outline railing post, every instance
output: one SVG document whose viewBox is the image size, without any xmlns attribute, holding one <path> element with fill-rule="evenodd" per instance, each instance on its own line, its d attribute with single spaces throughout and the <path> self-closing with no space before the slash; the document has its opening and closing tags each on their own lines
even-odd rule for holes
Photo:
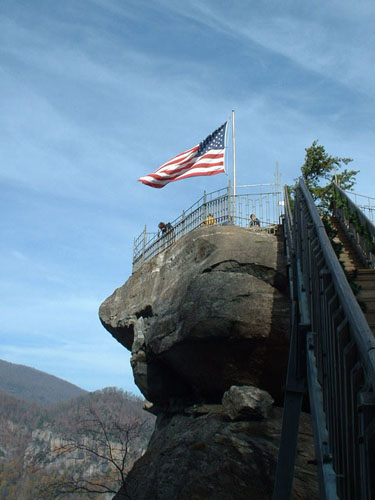
<svg viewBox="0 0 375 500">
<path fill-rule="evenodd" d="M 371 392 L 364 391 L 359 393 L 358 398 L 359 428 L 360 470 L 361 476 L 362 498 L 370 500 L 375 497 L 375 478 L 374 474 L 375 462 L 374 455 L 375 431 L 374 421 L 375 419 L 375 395 Z"/>
<path fill-rule="evenodd" d="M 227 207 L 227 211 L 226 215 L 228 223 L 231 219 L 231 182 L 229 178 L 228 183 L 228 191 L 227 198 L 228 196 Z"/>
<path fill-rule="evenodd" d="M 134 272 L 134 268 L 135 268 L 134 264 L 137 256 L 136 254 L 137 250 L 136 245 L 137 238 L 134 238 L 133 243 L 133 255 L 132 268 L 132 272 Z"/>
<path fill-rule="evenodd" d="M 185 211 L 183 210 L 182 214 L 181 218 L 182 216 L 181 223 L 181 235 L 184 235 L 185 229 Z"/>
<path fill-rule="evenodd" d="M 204 215 L 202 223 L 203 222 L 206 220 L 207 214 L 207 208 L 206 204 L 207 202 L 207 198 L 206 191 L 204 191 L 203 200 L 203 215 Z"/>
<path fill-rule="evenodd" d="M 142 261 L 146 260 L 145 259 L 145 254 L 147 238 L 147 226 L 145 225 L 144 229 L 143 238 L 142 255 Z"/>
</svg>

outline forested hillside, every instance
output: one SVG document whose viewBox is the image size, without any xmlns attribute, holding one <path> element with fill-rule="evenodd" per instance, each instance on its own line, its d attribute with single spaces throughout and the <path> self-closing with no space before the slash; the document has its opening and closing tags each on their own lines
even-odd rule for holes
<svg viewBox="0 0 375 500">
<path fill-rule="evenodd" d="M 0 393 L 0 500 L 37 500 L 69 499 L 84 500 L 99 497 L 94 491 L 104 493 L 99 498 L 110 499 L 123 483 L 121 478 L 126 476 L 133 463 L 144 451 L 154 426 L 154 417 L 144 411 L 142 399 L 118 389 L 107 388 L 77 398 L 49 405 L 30 403 L 14 397 L 4 392 Z"/>
<path fill-rule="evenodd" d="M 86 394 L 87 392 L 77 386 L 59 378 L 41 371 L 23 365 L 11 363 L 0 359 L 0 390 L 15 397 L 31 402 L 46 404 L 59 402 Z"/>
</svg>

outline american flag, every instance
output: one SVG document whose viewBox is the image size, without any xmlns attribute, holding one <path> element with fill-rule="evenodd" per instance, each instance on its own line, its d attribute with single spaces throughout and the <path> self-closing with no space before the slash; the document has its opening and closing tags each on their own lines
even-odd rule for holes
<svg viewBox="0 0 375 500">
<path fill-rule="evenodd" d="M 225 135 L 228 121 L 211 134 L 199 144 L 188 150 L 181 153 L 159 167 L 155 172 L 138 179 L 142 183 L 155 188 L 161 188 L 171 182 L 195 176 L 200 176 L 213 175 L 225 172 L 224 164 L 225 142 Z"/>
</svg>

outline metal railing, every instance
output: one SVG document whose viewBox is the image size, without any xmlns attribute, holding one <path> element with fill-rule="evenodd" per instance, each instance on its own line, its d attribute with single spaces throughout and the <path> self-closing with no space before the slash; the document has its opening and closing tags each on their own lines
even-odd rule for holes
<svg viewBox="0 0 375 500">
<path fill-rule="evenodd" d="M 375 226 L 361 210 L 362 207 L 358 207 L 350 198 L 347 192 L 343 191 L 338 185 L 334 184 L 334 190 L 335 194 L 334 201 L 334 214 L 338 219 L 341 225 L 351 240 L 352 243 L 364 264 L 368 268 L 375 268 Z"/>
<path fill-rule="evenodd" d="M 159 232 L 148 232 L 146 225 L 144 231 L 134 240 L 133 255 L 133 272 L 139 268 L 143 263 L 161 252 L 184 235 L 199 227 L 212 224 L 223 225 L 234 225 L 242 227 L 249 227 L 250 216 L 253 212 L 260 221 L 261 228 L 266 228 L 280 222 L 280 216 L 283 210 L 282 192 L 277 184 L 256 184 L 252 185 L 237 186 L 238 190 L 244 189 L 255 191 L 242 194 L 233 195 L 230 186 L 204 195 L 188 209 L 170 223 L 173 229 L 164 235 Z"/>
<path fill-rule="evenodd" d="M 296 415 L 299 417 L 303 379 L 307 380 L 313 425 L 320 494 L 320 499 L 369 500 L 375 497 L 375 340 L 364 316 L 354 296 L 330 242 L 309 191 L 304 182 L 300 179 L 295 195 L 293 221 L 288 209 L 285 216 L 289 218 L 287 226 L 293 229 L 289 239 L 289 247 L 294 249 L 292 263 L 293 295 L 291 344 L 281 440 L 274 495 L 274 499 L 290 499 L 291 487 L 290 479 L 294 472 L 293 452 L 295 460 L 295 448 L 288 450 L 288 436 L 296 442 Z M 297 398 L 292 395 L 299 393 Z"/>
<path fill-rule="evenodd" d="M 363 214 L 367 216 L 370 221 L 374 224 L 375 222 L 375 198 L 350 191 L 345 191 L 346 195 L 353 200 L 355 204 L 359 207 Z"/>
</svg>

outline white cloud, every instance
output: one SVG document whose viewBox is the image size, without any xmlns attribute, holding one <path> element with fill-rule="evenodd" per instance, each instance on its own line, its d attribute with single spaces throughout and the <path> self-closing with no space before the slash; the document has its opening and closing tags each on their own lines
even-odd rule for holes
<svg viewBox="0 0 375 500">
<path fill-rule="evenodd" d="M 318 2 L 307 4 L 292 2 L 287 6 L 278 2 L 256 3 L 248 4 L 246 8 L 221 9 L 217 3 L 191 1 L 173 6 L 176 12 L 223 35 L 254 44 L 285 58 L 307 70 L 318 74 L 325 78 L 330 78 L 357 91 L 361 90 L 372 98 L 375 81 L 375 55 L 372 49 L 375 42 L 375 33 L 373 29 L 375 18 L 375 7 L 373 2 Z M 248 50 L 255 50 L 250 44 Z"/>
<path fill-rule="evenodd" d="M 131 268 L 132 241 L 146 223 L 149 230 L 155 229 L 159 220 L 172 220 L 204 194 L 227 185 L 226 175 L 176 182 L 159 191 L 148 188 L 135 181 L 175 154 L 198 143 L 236 109 L 237 174 L 239 183 L 261 183 L 273 181 L 275 162 L 279 161 L 283 182 L 290 183 L 298 176 L 305 149 L 317 138 L 332 155 L 355 157 L 353 168 L 360 168 L 358 191 L 374 195 L 374 65 L 374 5 L 369 2 L 257 2 L 225 4 L 217 1 L 156 2 L 109 0 L 50 2 L 42 12 L 36 3 L 6 1 L 6 14 L 0 20 L 1 61 L 0 88 L 3 97 L 0 118 L 2 238 L 0 244 L 3 272 L 0 287 L 2 305 L 1 328 L 10 361 L 22 362 L 50 372 L 57 365 L 61 376 L 73 381 L 106 378 L 105 385 L 115 385 L 123 377 L 132 385 L 126 351 L 101 327 L 97 314 L 100 302 L 127 279 Z"/>
<path fill-rule="evenodd" d="M 16 250 L 12 250 L 11 253 L 12 257 L 19 261 L 26 261 L 28 260 L 27 256 L 26 256 L 21 252 Z"/>
</svg>

